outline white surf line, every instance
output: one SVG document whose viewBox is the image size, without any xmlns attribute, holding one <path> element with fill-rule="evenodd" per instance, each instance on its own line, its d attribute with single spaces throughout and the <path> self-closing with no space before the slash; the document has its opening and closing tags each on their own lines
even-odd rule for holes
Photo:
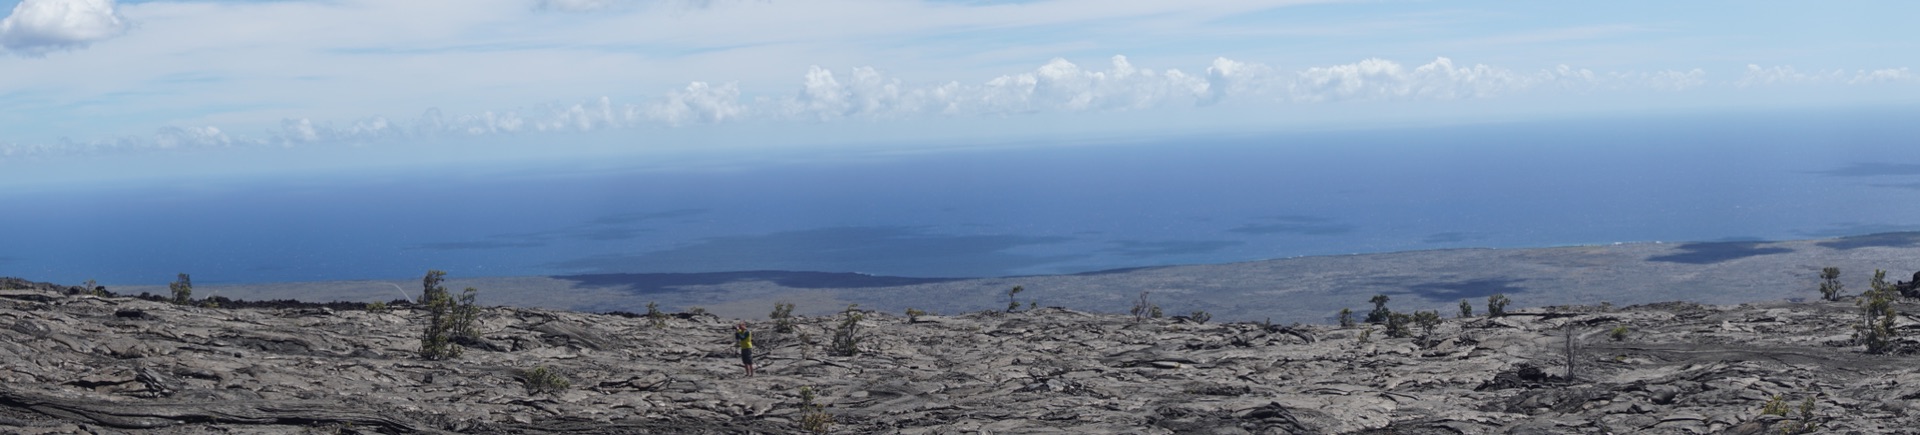
<svg viewBox="0 0 1920 435">
<path fill-rule="evenodd" d="M 410 303 L 416 303 L 409 295 L 405 293 L 404 289 L 396 284 L 388 282 L 387 284 L 395 288 L 397 293 L 402 296 L 402 299 L 406 300 Z"/>
</svg>

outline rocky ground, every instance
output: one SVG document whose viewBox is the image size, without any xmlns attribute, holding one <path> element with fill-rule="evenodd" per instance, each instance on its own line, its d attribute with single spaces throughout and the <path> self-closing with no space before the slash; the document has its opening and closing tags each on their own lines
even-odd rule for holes
<svg viewBox="0 0 1920 435">
<path fill-rule="evenodd" d="M 794 333 L 779 333 L 767 318 L 752 319 L 762 361 L 760 376 L 744 378 L 731 344 L 730 319 L 691 314 L 670 315 L 659 328 L 647 317 L 516 308 L 486 308 L 478 318 L 479 340 L 458 359 L 431 362 L 417 357 L 426 310 L 402 305 L 383 312 L 319 307 L 213 308 L 93 295 L 49 284 L 4 280 L 0 293 L 0 433 L 800 433 L 808 413 L 800 392 L 808 386 L 834 433 L 1785 433 L 1808 427 L 1831 433 L 1920 433 L 1920 356 L 1867 354 L 1850 340 L 1859 312 L 1853 301 L 1707 306 L 1676 302 L 1623 307 L 1528 308 L 1500 317 L 1447 318 L 1426 337 L 1389 338 L 1380 328 L 1148 319 L 1054 308 L 907 318 L 893 313 L 863 312 L 857 356 L 830 355 L 826 349 L 843 315 L 799 317 Z M 551 393 L 530 392 L 523 381 L 538 366 L 570 378 L 570 387 Z M 1920 336 L 1915 317 L 1904 313 L 1896 325 L 1907 337 Z M 1765 413 L 1776 397 L 1786 416 Z M 1898 311 L 1911 314 L 1920 304 L 1899 302 Z"/>
</svg>

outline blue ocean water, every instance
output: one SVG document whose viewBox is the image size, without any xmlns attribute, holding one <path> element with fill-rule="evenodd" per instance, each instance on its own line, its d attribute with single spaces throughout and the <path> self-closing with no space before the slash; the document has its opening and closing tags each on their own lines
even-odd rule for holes
<svg viewBox="0 0 1920 435">
<path fill-rule="evenodd" d="M 1920 110 L 1874 109 L 1591 119 L 1377 130 L 1196 136 L 1073 144 L 1003 143 L 953 148 L 850 148 L 792 153 L 806 158 L 715 155 L 724 165 L 667 169 L 642 159 L 422 171 L 402 168 L 335 174 L 291 174 L 220 183 L 150 183 L 45 193 L 0 191 L 0 275 L 70 283 L 158 284 L 184 271 L 203 283 L 409 278 L 433 268 L 466 277 L 624 272 L 817 271 L 922 277 L 969 277 L 1080 272 L 1139 266 L 1226 262 L 1315 255 L 1468 247 L 1521 247 L 1644 241 L 1780 240 L 1920 229 Z"/>
</svg>

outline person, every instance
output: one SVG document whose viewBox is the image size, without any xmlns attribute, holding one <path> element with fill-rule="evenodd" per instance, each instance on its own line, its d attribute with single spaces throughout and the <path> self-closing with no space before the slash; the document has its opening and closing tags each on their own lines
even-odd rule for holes
<svg viewBox="0 0 1920 435">
<path fill-rule="evenodd" d="M 752 357 L 752 352 L 753 346 L 751 333 L 747 328 L 746 321 L 736 322 L 734 336 L 747 377 L 754 376 L 755 368 Z"/>
</svg>

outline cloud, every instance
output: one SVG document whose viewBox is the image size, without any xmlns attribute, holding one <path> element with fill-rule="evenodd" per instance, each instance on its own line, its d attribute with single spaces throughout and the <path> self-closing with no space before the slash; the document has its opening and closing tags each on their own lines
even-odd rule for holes
<svg viewBox="0 0 1920 435">
<path fill-rule="evenodd" d="M 130 24 L 117 12 L 114 0 L 24 0 L 15 7 L 10 15 L 0 21 L 0 45 L 16 54 L 33 57 L 43 56 L 49 52 L 84 48 L 93 43 L 116 37 L 125 33 Z"/>
<path fill-rule="evenodd" d="M 1821 71 L 1802 72 L 1791 66 L 1780 66 L 1762 67 L 1758 65 L 1748 64 L 1744 76 L 1735 84 L 1742 88 L 1762 86 L 1793 84 L 1841 84 L 1856 85 L 1913 81 L 1915 77 L 1908 68 L 1895 68 L 1847 71 L 1838 69 Z"/>
<path fill-rule="evenodd" d="M 1450 101 L 1500 98 L 1518 94 L 1592 94 L 1626 91 L 1680 92 L 1705 87 L 1743 88 L 1788 83 L 1823 83 L 1854 85 L 1912 81 L 1914 76 L 1905 68 L 1866 71 L 1803 73 L 1788 67 L 1764 68 L 1752 65 L 1740 80 L 1713 83 L 1704 69 L 1600 72 L 1563 64 L 1528 72 L 1482 64 L 1466 65 L 1445 57 L 1414 66 L 1377 58 L 1289 71 L 1253 62 L 1218 57 L 1198 72 L 1138 67 L 1128 57 L 1115 55 L 1097 69 L 1057 57 L 1027 71 L 971 82 L 910 83 L 869 65 L 838 71 L 815 65 L 803 72 L 790 92 L 748 96 L 738 84 L 695 81 L 650 97 L 620 102 L 607 95 L 579 102 L 451 114 L 432 108 L 411 119 L 379 116 L 337 121 L 296 118 L 281 119 L 278 128 L 254 134 L 237 134 L 231 129 L 209 125 L 160 128 L 152 134 L 54 145 L 0 143 L 0 158 L 56 153 L 99 153 L 131 150 L 346 144 L 554 132 L 578 132 L 646 127 L 676 127 L 757 121 L 823 123 L 856 120 L 878 121 L 920 118 L 994 118 L 1046 113 L 1092 113 L 1204 107 L 1233 99 L 1276 107 L 1362 102 Z"/>
</svg>

